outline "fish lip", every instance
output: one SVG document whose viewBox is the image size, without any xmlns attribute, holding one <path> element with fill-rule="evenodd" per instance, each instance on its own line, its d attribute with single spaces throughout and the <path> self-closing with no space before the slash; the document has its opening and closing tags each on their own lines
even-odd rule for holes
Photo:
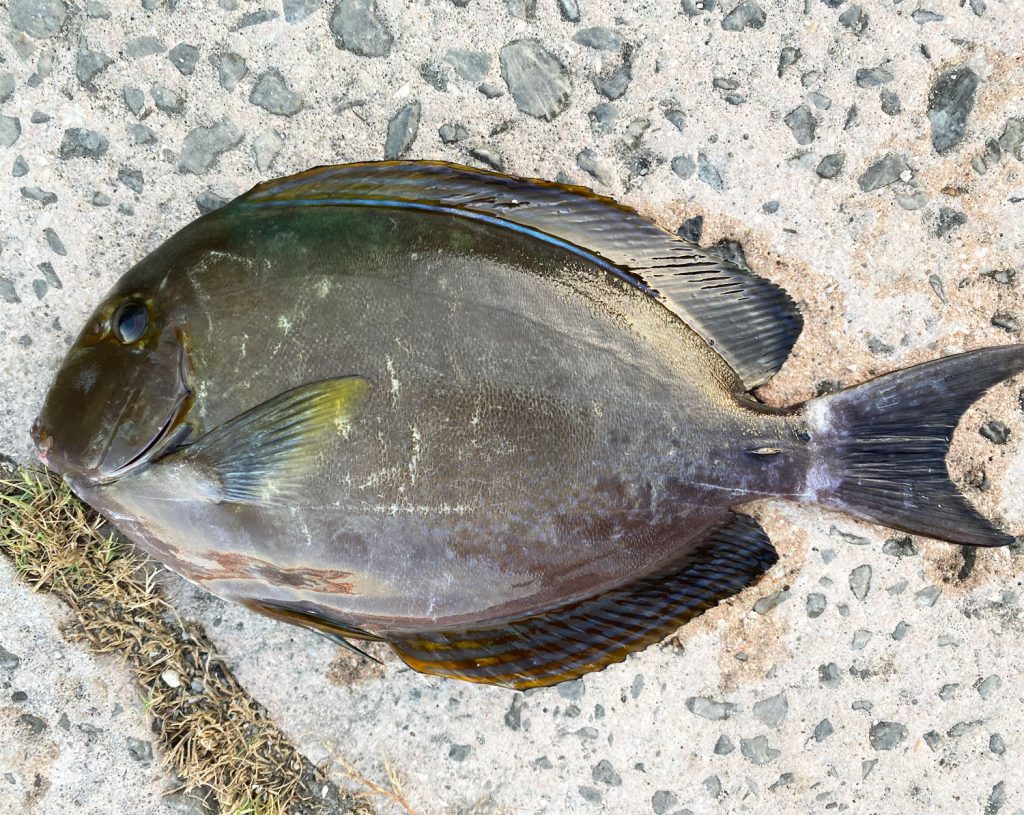
<svg viewBox="0 0 1024 815">
<path fill-rule="evenodd" d="M 179 395 L 170 414 L 150 441 L 132 458 L 112 471 L 91 480 L 92 485 L 99 486 L 110 484 L 177 449 L 191 431 L 191 427 L 186 421 L 194 402 L 194 392 L 191 386 L 190 366 L 186 349 L 183 345 L 179 353 L 178 379 Z"/>
</svg>

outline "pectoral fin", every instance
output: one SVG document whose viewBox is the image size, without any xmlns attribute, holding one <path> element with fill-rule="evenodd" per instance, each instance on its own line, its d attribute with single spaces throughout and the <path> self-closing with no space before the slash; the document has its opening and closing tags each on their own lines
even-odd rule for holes
<svg viewBox="0 0 1024 815">
<path fill-rule="evenodd" d="M 307 384 L 286 392 L 246 412 L 209 432 L 193 444 L 165 459 L 166 464 L 187 468 L 203 485 L 210 498 L 217 501 L 256 504 L 281 503 L 299 494 L 322 446 L 334 436 L 346 434 L 372 386 L 369 380 L 357 375 Z"/>
<path fill-rule="evenodd" d="M 440 631 L 386 637 L 394 650 L 411 668 L 426 673 L 519 689 L 557 684 L 624 660 L 629 653 L 643 649 L 673 633 L 679 626 L 749 585 L 774 564 L 778 556 L 764 531 L 752 517 L 732 513 L 727 520 L 672 566 L 601 595 L 531 617 L 516 619 L 487 627 L 463 631 Z"/>
</svg>

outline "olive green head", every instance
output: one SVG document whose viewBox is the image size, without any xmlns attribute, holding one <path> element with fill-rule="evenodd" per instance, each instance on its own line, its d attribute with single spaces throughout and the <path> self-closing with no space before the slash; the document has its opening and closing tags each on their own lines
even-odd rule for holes
<svg viewBox="0 0 1024 815">
<path fill-rule="evenodd" d="M 59 368 L 31 432 L 43 462 L 53 470 L 80 483 L 93 484 L 113 481 L 171 448 L 188 433 L 188 418 L 192 405 L 189 357 L 185 331 L 169 307 L 162 305 L 157 283 L 146 287 L 143 275 L 128 275 L 95 310 Z"/>
</svg>

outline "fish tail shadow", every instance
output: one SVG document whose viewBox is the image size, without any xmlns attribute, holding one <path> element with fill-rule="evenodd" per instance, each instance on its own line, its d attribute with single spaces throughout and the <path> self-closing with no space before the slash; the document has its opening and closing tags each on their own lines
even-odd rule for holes
<svg viewBox="0 0 1024 815">
<path fill-rule="evenodd" d="M 973 508 L 950 478 L 945 461 L 954 431 L 965 410 L 992 386 L 1024 370 L 1024 344 L 982 349 L 955 355 L 884 375 L 846 390 L 809 401 L 802 407 L 810 439 L 810 462 L 805 485 L 805 497 L 810 501 L 903 531 L 966 545 L 995 546 L 1011 544 L 1015 538 L 997 528 Z"/>
</svg>

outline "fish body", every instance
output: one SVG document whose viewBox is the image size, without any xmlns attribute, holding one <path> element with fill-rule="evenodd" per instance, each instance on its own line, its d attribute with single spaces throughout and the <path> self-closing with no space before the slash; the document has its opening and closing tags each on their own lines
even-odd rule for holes
<svg viewBox="0 0 1024 815">
<path fill-rule="evenodd" d="M 813 501 L 905 528 L 984 546 L 1008 541 L 965 503 L 940 470 L 950 433 L 935 433 L 899 453 L 900 424 L 929 417 L 954 427 L 960 411 L 985 388 L 1024 366 L 1019 345 L 917 374 L 907 372 L 789 410 L 769 409 L 748 394 L 781 366 L 802 324 L 794 304 L 778 287 L 702 252 L 616 204 L 585 191 L 441 164 L 399 162 L 325 168 L 266 184 L 186 227 L 129 271 L 97 309 L 57 376 L 34 432 L 41 451 L 82 497 L 166 565 L 222 597 L 338 637 L 382 639 L 418 670 L 518 687 L 555 683 L 623 658 L 761 575 L 777 557 L 762 530 L 734 507 L 765 496 Z M 933 405 L 904 411 L 907 391 L 935 393 Z M 899 471 L 905 464 L 924 487 L 909 486 Z"/>
</svg>

